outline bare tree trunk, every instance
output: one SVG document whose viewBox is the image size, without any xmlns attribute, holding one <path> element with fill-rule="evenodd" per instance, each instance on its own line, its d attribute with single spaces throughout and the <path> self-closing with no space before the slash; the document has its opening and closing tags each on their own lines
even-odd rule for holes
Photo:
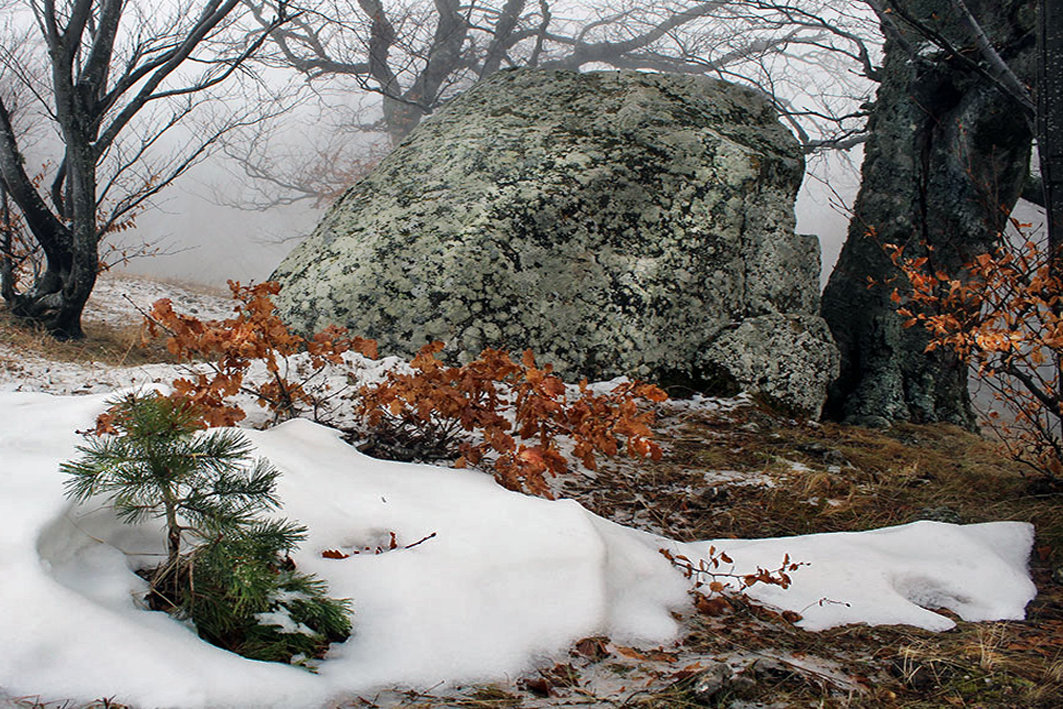
<svg viewBox="0 0 1063 709">
<path fill-rule="evenodd" d="M 1052 258 L 1049 263 L 1050 273 L 1057 278 L 1063 256 L 1063 76 L 1059 75 L 1063 63 L 1063 9 L 1054 0 L 1039 0 L 1038 44 L 1037 123 L 1038 156 L 1041 174 L 1043 205 L 1046 211 L 1049 252 Z M 1063 353 L 1056 351 L 1055 357 L 1056 395 L 1063 394 Z M 1060 316 L 1063 304 L 1055 304 L 1055 314 Z"/>
<path fill-rule="evenodd" d="M 1038 137 L 1039 159 L 1045 195 L 1045 207 L 1048 220 L 1049 242 L 1053 252 L 1058 254 L 1063 243 L 1063 73 L 1063 9 L 1058 2 L 1051 0 L 1039 0 L 1039 32 L 1040 46 L 1038 90 L 1039 133 Z"/>
<path fill-rule="evenodd" d="M 62 301 L 52 321 L 46 327 L 59 338 L 77 339 L 83 336 L 80 320 L 86 303 L 94 287 L 99 267 L 98 247 L 100 236 L 97 227 L 97 212 L 96 157 L 92 146 L 95 141 L 95 135 L 91 140 L 79 135 L 75 140 L 68 142 L 67 156 L 68 170 L 68 182 L 70 187 L 69 208 L 71 220 L 71 263 L 62 285 Z"/>
<path fill-rule="evenodd" d="M 842 353 L 842 373 L 831 389 L 825 415 L 831 418 L 867 423 L 903 420 L 922 422 L 944 421 L 975 427 L 968 394 L 966 366 L 947 351 L 923 352 L 928 340 L 925 331 L 904 328 L 889 297 L 895 285 L 888 282 L 896 272 L 882 245 L 905 245 L 905 255 L 929 255 L 931 267 L 955 274 L 975 255 L 992 249 L 1023 187 L 1032 137 L 1027 113 L 984 72 L 964 61 L 964 50 L 974 43 L 966 27 L 951 21 L 935 0 L 898 0 L 890 4 L 897 13 L 882 15 L 887 38 L 881 84 L 871 118 L 861 183 L 847 240 L 823 296 L 822 310 Z M 1033 48 L 1031 23 L 1034 0 L 980 0 L 966 5 L 1019 78 L 1032 79 Z M 904 23 L 903 17 L 911 18 L 958 49 L 953 56 Z"/>
<path fill-rule="evenodd" d="M 30 287 L 18 292 L 10 258 L 0 268 L 0 292 L 14 315 L 40 325 L 60 339 L 82 338 L 81 315 L 97 280 L 100 240 L 127 221 L 160 190 L 186 171 L 224 132 L 245 122 L 241 119 L 210 133 L 184 157 L 143 166 L 152 145 L 209 97 L 214 88 L 230 79 L 261 46 L 271 32 L 287 21 L 285 0 L 280 0 L 274 18 L 261 18 L 262 32 L 244 42 L 223 41 L 245 11 L 240 0 L 203 0 L 171 15 L 175 27 L 143 17 L 125 0 L 69 0 L 31 4 L 40 36 L 36 48 L 46 51 L 51 77 L 47 92 L 44 81 L 32 80 L 22 57 L 10 52 L 0 56 L 0 67 L 16 77 L 28 93 L 45 103 L 65 150 L 51 185 L 49 206 L 26 171 L 25 161 L 4 95 L 0 95 L 0 180 L 5 202 L 16 205 L 25 227 L 44 252 L 45 268 Z M 123 12 L 129 21 L 142 23 L 131 30 L 138 41 L 115 56 Z M 149 118 L 167 114 L 172 109 L 172 116 L 129 128 L 140 112 Z M 135 159 L 124 163 L 121 136 L 131 133 L 137 136 L 125 150 Z M 112 170 L 99 177 L 101 163 L 109 163 Z M 100 205 L 103 195 L 113 204 L 105 210 Z M 136 169 L 149 176 L 131 178 Z M 178 71 L 199 66 L 201 71 Z"/>
<path fill-rule="evenodd" d="M 16 236 L 6 186 L 0 178 L 0 297 L 7 301 L 13 300 L 15 293 L 15 252 Z"/>
</svg>

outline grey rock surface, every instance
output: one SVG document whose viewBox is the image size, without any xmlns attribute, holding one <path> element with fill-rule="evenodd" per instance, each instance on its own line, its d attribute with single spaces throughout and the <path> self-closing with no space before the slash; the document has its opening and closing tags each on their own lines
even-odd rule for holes
<svg viewBox="0 0 1063 709">
<path fill-rule="evenodd" d="M 605 379 L 620 375 L 662 382 L 704 383 L 725 366 L 741 388 L 755 387 L 788 408 L 815 417 L 833 372 L 832 339 L 817 317 L 819 254 L 816 238 L 794 235 L 793 202 L 804 172 L 799 143 L 779 124 L 770 106 L 755 91 L 700 77 L 623 72 L 579 73 L 526 69 L 501 72 L 470 89 L 423 123 L 370 174 L 341 197 L 309 238 L 287 257 L 273 276 L 283 284 L 279 311 L 293 328 L 306 334 L 333 323 L 378 340 L 382 353 L 410 355 L 428 341 L 445 340 L 447 351 L 467 360 L 485 348 L 530 349 L 569 378 Z M 754 358 L 742 353 L 741 337 L 748 333 Z"/>
<path fill-rule="evenodd" d="M 756 392 L 770 404 L 797 415 L 818 414 L 825 398 L 827 383 L 838 374 L 840 359 L 825 322 L 817 316 L 804 314 L 770 314 L 747 319 L 720 334 L 700 356 L 701 370 L 718 372 L 717 378 L 732 377 L 736 389 Z"/>
<path fill-rule="evenodd" d="M 692 694 L 699 703 L 708 706 L 715 705 L 720 696 L 729 686 L 734 673 L 728 664 L 721 662 L 713 662 L 708 668 L 703 670 L 695 677 L 692 688 Z"/>
</svg>

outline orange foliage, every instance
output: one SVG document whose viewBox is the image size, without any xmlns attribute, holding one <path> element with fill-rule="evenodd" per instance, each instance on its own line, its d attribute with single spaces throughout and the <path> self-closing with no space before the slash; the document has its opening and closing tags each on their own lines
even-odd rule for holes
<svg viewBox="0 0 1063 709">
<path fill-rule="evenodd" d="M 229 280 L 232 296 L 239 303 L 234 309 L 235 317 L 219 321 L 201 321 L 194 317 L 177 313 L 169 299 L 158 300 L 153 306 L 148 319 L 149 332 L 154 336 L 163 331 L 168 334 L 167 347 L 181 362 L 204 360 L 208 373 L 192 371 L 173 382 L 174 396 L 199 408 L 206 426 L 232 425 L 245 417 L 244 410 L 227 400 L 242 391 L 254 394 L 259 404 L 270 409 L 277 417 L 294 415 L 300 405 L 314 405 L 315 399 L 306 389 L 307 381 L 328 362 L 340 364 L 344 352 L 352 350 L 376 358 L 376 341 L 350 336 L 341 328 L 329 327 L 308 340 L 291 332 L 275 313 L 271 297 L 279 293 L 279 284 L 271 281 L 247 287 Z M 307 352 L 313 373 L 301 380 L 291 380 L 287 357 Z M 254 385 L 244 381 L 252 360 L 262 360 L 269 375 L 266 381 Z"/>
<path fill-rule="evenodd" d="M 439 341 L 425 346 L 411 362 L 412 373 L 389 372 L 384 382 L 361 389 L 359 411 L 371 428 L 426 433 L 447 444 L 456 444 L 461 455 L 456 465 L 478 464 L 491 454 L 496 481 L 509 489 L 551 497 L 546 476 L 568 471 L 568 461 L 557 445 L 562 436 L 574 442 L 571 457 L 593 471 L 597 466 L 596 453 L 660 459 L 661 449 L 652 439 L 653 412 L 639 410 L 638 401 L 661 402 L 668 396 L 654 385 L 626 382 L 607 394 L 594 394 L 583 381 L 579 387 L 579 397 L 569 400 L 567 387 L 548 364 L 539 369 L 531 352 L 527 350 L 518 364 L 505 351 L 485 349 L 478 359 L 458 367 L 447 366 L 436 356 L 445 346 Z M 465 438 L 471 432 L 478 432 L 483 440 L 475 444 Z M 513 422 L 500 413 L 512 404 Z"/>
<path fill-rule="evenodd" d="M 459 456 L 456 466 L 476 465 L 491 456 L 496 480 L 509 489 L 551 497 L 545 476 L 567 471 L 569 462 L 557 444 L 562 437 L 572 442 L 571 458 L 594 470 L 598 453 L 658 459 L 662 454 L 652 435 L 653 412 L 640 410 L 639 402 L 663 402 L 667 394 L 653 385 L 626 382 L 606 394 L 595 394 L 584 382 L 579 385 L 579 396 L 570 399 L 567 386 L 552 371 L 552 365 L 538 367 L 530 350 L 516 363 L 503 351 L 486 349 L 478 359 L 460 367 L 447 366 L 437 356 L 444 344 L 437 341 L 424 347 L 410 363 L 411 373 L 389 371 L 382 383 L 361 388 L 356 409 L 371 429 L 414 441 L 424 441 L 442 456 L 452 451 Z M 206 321 L 177 313 L 168 299 L 157 301 L 148 315 L 149 334 L 168 333 L 167 349 L 182 362 L 202 362 L 206 372 L 193 369 L 173 382 L 173 397 L 201 411 L 203 426 L 231 426 L 245 417 L 245 412 L 230 399 L 240 392 L 250 393 L 279 417 L 295 415 L 300 406 L 317 404 L 305 385 L 328 364 L 341 364 L 343 352 L 355 351 L 374 359 L 377 355 L 375 341 L 349 336 L 343 328 L 329 327 L 308 340 L 290 332 L 276 314 L 271 298 L 280 291 L 275 281 L 247 287 L 229 281 L 233 297 L 238 301 L 233 319 Z M 300 379 L 290 378 L 289 356 L 307 353 L 310 373 Z M 254 360 L 262 360 L 269 377 L 263 382 L 247 382 L 247 373 Z M 472 443 L 472 433 L 478 433 L 483 439 Z M 503 413 L 512 411 L 512 422 Z"/>
<path fill-rule="evenodd" d="M 738 574 L 733 572 L 733 560 L 723 551 L 710 546 L 706 558 L 699 558 L 696 564 L 687 556 L 673 553 L 663 547 L 658 551 L 683 573 L 686 578 L 694 582 L 692 592 L 696 609 L 703 615 L 716 616 L 732 611 L 732 607 L 721 594 L 732 584 L 740 595 L 747 589 L 757 584 L 774 585 L 786 589 L 793 583 L 789 574 L 807 563 L 793 562 L 788 554 L 784 555 L 783 561 L 778 568 L 771 570 L 758 567 L 754 573 Z M 792 624 L 802 619 L 799 613 L 785 610 L 780 617 Z M 731 568 L 722 568 L 725 563 Z"/>
<path fill-rule="evenodd" d="M 1050 478 L 1059 479 L 1063 471 L 1063 444 L 1060 431 L 1063 424 L 1063 401 L 1061 397 L 1060 358 L 1063 354 L 1063 281 L 1060 262 L 1049 259 L 1044 246 L 1030 240 L 1019 247 L 1004 243 L 993 252 L 978 255 L 956 275 L 930 268 L 928 257 L 905 258 L 901 247 L 886 245 L 891 258 L 911 286 L 905 294 L 895 289 L 891 296 L 908 327 L 921 326 L 932 336 L 926 351 L 947 347 L 975 368 L 977 374 L 1009 412 L 1011 420 L 1004 420 L 993 412 L 988 423 L 1000 433 L 1009 454 Z M 1030 225 L 1015 223 L 1017 229 L 1028 229 Z"/>
</svg>

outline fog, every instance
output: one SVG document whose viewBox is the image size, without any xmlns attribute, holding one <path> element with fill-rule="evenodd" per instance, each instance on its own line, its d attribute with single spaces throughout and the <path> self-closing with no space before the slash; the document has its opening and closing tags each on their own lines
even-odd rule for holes
<svg viewBox="0 0 1063 709">
<path fill-rule="evenodd" d="M 250 145 L 269 168 L 306 167 L 323 155 L 347 158 L 357 155 L 367 137 L 350 128 L 355 124 L 373 124 L 381 115 L 380 97 L 364 79 L 318 77 L 311 82 L 277 58 L 276 48 L 270 44 L 249 71 L 224 84 L 217 95 L 201 105 L 153 145 L 152 132 L 166 124 L 168 107 L 154 115 L 147 111 L 124 132 L 129 146 L 108 156 L 113 164 L 149 145 L 152 149 L 128 171 L 135 177 L 165 175 L 167 166 L 192 150 L 227 113 L 234 122 L 253 122 L 251 137 L 235 133 L 230 137 L 237 153 Z M 109 238 L 137 253 L 145 243 L 159 249 L 158 255 L 121 265 L 117 270 L 221 287 L 228 280 L 263 281 L 324 213 L 327 206 L 304 202 L 261 210 L 238 206 L 250 202 L 248 179 L 231 159 L 215 153 L 162 191 L 151 206 L 137 215 L 135 229 Z M 775 54 L 772 22 L 757 22 L 758 10 L 743 15 L 721 14 L 714 24 L 692 24 L 690 35 L 676 34 L 674 47 L 666 41 L 661 51 L 701 51 L 706 57 L 735 48 L 744 59 L 707 72 L 755 86 L 786 106 L 802 140 L 811 141 L 845 135 L 854 114 L 873 88 L 850 60 L 853 49 L 842 39 L 805 27 L 810 36 L 792 37 Z M 855 197 L 861 153 L 859 146 L 849 152 L 814 157 L 796 204 L 797 232 L 819 236 L 824 284 L 846 235 L 847 208 Z M 432 25 L 424 17 L 411 15 L 401 29 L 408 34 L 390 59 L 403 87 L 415 79 L 422 44 L 430 39 Z M 822 8 L 828 21 L 864 37 L 873 58 L 879 51 L 876 20 L 867 6 L 823 1 L 812 5 Z M 612 5 L 575 0 L 560 0 L 552 6 L 557 33 L 574 32 Z M 347 24 L 327 50 L 341 57 L 363 58 L 365 25 L 357 11 L 349 19 L 325 3 L 319 8 L 326 16 L 329 8 Z M 128 44 L 143 25 L 161 37 L 169 30 L 164 10 L 178 7 L 176 0 L 166 0 L 153 7 L 162 14 L 140 16 L 131 11 L 120 38 Z M 605 21 L 600 40 L 615 40 L 614 32 L 636 31 L 640 22 L 656 22 L 667 7 L 633 2 L 632 13 L 647 18 Z M 39 144 L 21 147 L 29 165 L 53 170 L 62 156 L 52 126 Z M 4 3 L 8 35 L 20 26 L 36 36 L 25 3 Z M 46 85 L 42 49 L 34 43 L 38 56 L 19 80 Z M 32 88 L 41 118 L 50 112 L 48 95 Z M 270 121 L 256 118 L 289 103 L 299 107 Z M 333 152 L 345 126 L 350 139 L 339 152 Z M 456 87 L 469 78 L 460 72 L 453 77 Z M 200 70 L 196 62 L 188 62 L 191 76 Z M 583 69 L 606 68 L 591 61 Z M 326 165 L 346 162 L 334 159 Z"/>
<path fill-rule="evenodd" d="M 160 204 L 139 217 L 137 229 L 124 237 L 123 244 L 146 243 L 161 250 L 158 255 L 138 258 L 114 270 L 121 272 L 224 288 L 228 279 L 244 282 L 265 280 L 303 235 L 309 234 L 324 210 L 300 205 L 263 210 L 243 209 L 218 204 L 211 192 L 218 177 L 224 174 L 211 169 L 208 163 L 170 190 Z"/>
<path fill-rule="evenodd" d="M 220 157 L 199 166 L 168 190 L 155 207 L 137 219 L 137 229 L 124 235 L 123 244 L 149 243 L 162 249 L 158 256 L 137 259 L 116 271 L 212 286 L 224 287 L 228 279 L 244 282 L 265 280 L 301 237 L 309 233 L 328 207 L 315 207 L 307 201 L 290 206 L 260 210 L 221 205 L 218 201 L 234 201 L 244 194 L 247 188 L 224 164 Z M 825 284 L 844 242 L 848 221 L 847 207 L 851 207 L 858 185 L 858 169 L 863 152 L 857 147 L 848 153 L 829 155 L 812 160 L 795 206 L 798 233 L 816 235 L 821 243 L 822 261 L 821 286 Z"/>
</svg>

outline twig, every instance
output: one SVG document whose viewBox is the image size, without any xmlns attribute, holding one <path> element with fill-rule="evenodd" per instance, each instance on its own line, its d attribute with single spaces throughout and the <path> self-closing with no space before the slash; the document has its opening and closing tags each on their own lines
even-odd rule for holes
<svg viewBox="0 0 1063 709">
<path fill-rule="evenodd" d="M 405 546 L 404 545 L 403 549 L 410 549 L 419 545 L 437 536 L 437 532 L 433 532 L 418 541 Z"/>
</svg>

